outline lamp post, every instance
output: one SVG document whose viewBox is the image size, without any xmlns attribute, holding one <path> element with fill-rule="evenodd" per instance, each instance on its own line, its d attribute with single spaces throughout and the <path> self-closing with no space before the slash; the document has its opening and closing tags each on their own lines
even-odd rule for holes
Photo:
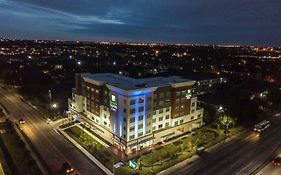
<svg viewBox="0 0 281 175">
<path fill-rule="evenodd" d="M 56 103 L 55 102 L 51 104 L 51 109 L 55 112 L 55 115 L 58 115 L 57 108 L 58 108 L 58 104 Z M 55 117 L 56 117 L 56 116 Z"/>
<path fill-rule="evenodd" d="M 58 107 L 57 103 L 54 103 L 51 105 L 53 109 L 56 109 Z"/>
</svg>

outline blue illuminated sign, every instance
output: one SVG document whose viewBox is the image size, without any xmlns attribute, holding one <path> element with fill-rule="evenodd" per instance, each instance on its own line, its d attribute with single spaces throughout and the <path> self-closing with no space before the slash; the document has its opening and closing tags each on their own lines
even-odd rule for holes
<svg viewBox="0 0 281 175">
<path fill-rule="evenodd" d="M 137 164 L 136 160 L 131 160 L 129 161 L 129 165 L 132 169 L 136 170 L 137 168 Z"/>
</svg>

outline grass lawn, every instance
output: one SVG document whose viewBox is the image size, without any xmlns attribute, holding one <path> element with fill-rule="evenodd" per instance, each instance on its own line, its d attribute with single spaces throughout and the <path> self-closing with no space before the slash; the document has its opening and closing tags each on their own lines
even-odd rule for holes
<svg viewBox="0 0 281 175">
<path fill-rule="evenodd" d="M 115 163 L 117 160 L 114 158 L 112 158 L 112 154 L 110 149 L 105 147 L 102 145 L 92 137 L 86 133 L 81 129 L 77 126 L 73 126 L 73 127 L 63 130 L 78 143 L 84 148 L 98 160 L 106 167 L 110 170 L 112 170 L 113 164 L 112 166 L 114 160 Z"/>
<path fill-rule="evenodd" d="M 1 130 L 5 130 L 5 133 L 0 134 L 0 146 L 4 155 L 5 158 L 13 174 L 23 174 L 38 175 L 42 174 L 36 163 L 31 156 L 29 151 L 25 148 L 25 144 L 24 143 L 20 138 L 12 126 L 8 123 L 0 123 L 0 128 Z"/>
</svg>

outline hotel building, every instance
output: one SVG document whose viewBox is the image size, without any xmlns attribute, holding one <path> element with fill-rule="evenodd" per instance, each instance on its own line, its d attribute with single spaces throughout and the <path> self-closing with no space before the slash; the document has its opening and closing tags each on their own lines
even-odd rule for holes
<svg viewBox="0 0 281 175">
<path fill-rule="evenodd" d="M 75 74 L 75 87 L 73 90 L 72 97 L 69 101 L 69 108 L 74 114 L 86 119 L 88 123 L 96 134 L 126 153 L 130 153 L 156 143 L 167 143 L 175 137 L 179 137 L 202 125 L 203 109 L 197 106 L 197 98 L 195 95 L 193 86 L 195 81 L 176 76 L 164 77 L 159 77 L 136 79 L 115 74 L 107 73 L 92 74 L 88 73 Z"/>
</svg>

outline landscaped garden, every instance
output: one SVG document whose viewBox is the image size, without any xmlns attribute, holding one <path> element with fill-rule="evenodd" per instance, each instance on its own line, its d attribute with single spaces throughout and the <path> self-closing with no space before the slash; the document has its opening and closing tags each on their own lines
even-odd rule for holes
<svg viewBox="0 0 281 175">
<path fill-rule="evenodd" d="M 106 148 L 92 137 L 77 126 L 73 125 L 75 126 L 65 129 L 64 132 L 65 132 L 78 143 L 91 154 L 98 160 L 106 167 L 110 170 L 112 170 L 113 166 L 113 160 L 114 162 L 118 161 L 114 158 L 113 157 L 110 148 Z"/>
<path fill-rule="evenodd" d="M 176 164 L 195 155 L 197 148 L 202 147 L 207 148 L 222 141 L 227 137 L 229 137 L 239 132 L 241 130 L 238 128 L 234 128 L 232 125 L 225 136 L 225 130 L 223 125 L 217 125 L 210 126 L 205 126 L 194 131 L 183 138 L 179 139 L 174 142 L 153 150 L 143 155 L 139 155 L 134 161 L 135 161 L 137 165 L 136 170 L 132 169 L 129 165 L 129 160 L 125 166 L 115 169 L 115 174 L 120 175 L 144 174 L 143 175 L 155 174 Z M 115 157 L 113 158 L 110 148 L 106 148 L 83 130 L 79 127 L 74 125 L 75 126 L 65 129 L 64 131 L 98 160 L 106 167 L 111 171 L 113 166 L 113 161 L 115 162 L 119 161 Z"/>
<path fill-rule="evenodd" d="M 192 133 L 181 139 L 169 144 L 162 147 L 144 155 L 139 156 L 136 160 L 137 162 L 137 170 L 133 170 L 129 165 L 116 169 L 116 175 L 124 175 L 141 174 L 146 175 L 151 174 L 155 174 L 176 164 L 182 161 L 195 155 L 196 153 L 196 149 L 203 146 L 205 149 L 211 146 L 224 140 L 225 138 L 224 130 L 215 128 L 207 127 L 206 126 L 196 130 Z M 234 128 L 229 130 L 227 137 L 229 137 L 239 132 L 239 128 Z"/>
</svg>

